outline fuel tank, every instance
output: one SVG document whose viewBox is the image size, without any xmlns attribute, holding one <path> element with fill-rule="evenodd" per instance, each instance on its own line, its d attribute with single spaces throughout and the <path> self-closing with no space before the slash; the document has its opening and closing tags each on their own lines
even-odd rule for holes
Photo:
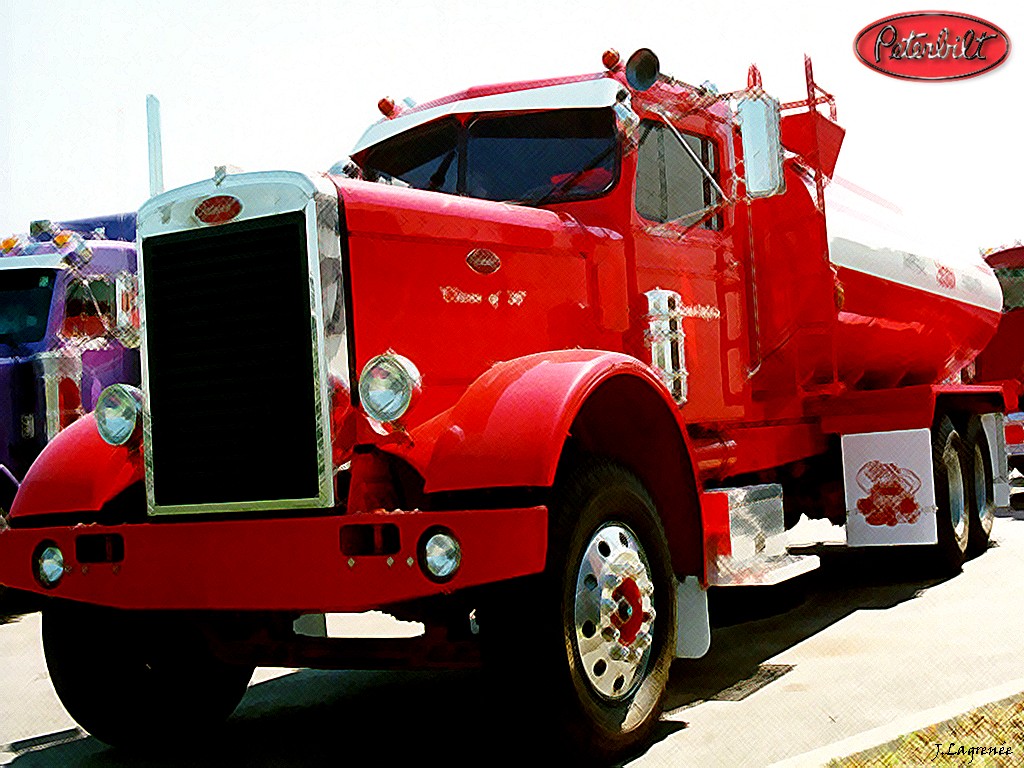
<svg viewBox="0 0 1024 768">
<path fill-rule="evenodd" d="M 979 354 L 992 338 L 999 322 L 1002 306 L 1002 291 L 994 272 L 977 254 L 949 252 L 909 230 L 896 206 L 841 179 L 831 185 L 826 205 L 830 261 L 836 273 L 838 322 L 836 334 L 837 365 L 840 379 L 852 388 L 870 388 L 938 382 L 953 376 Z"/>
</svg>

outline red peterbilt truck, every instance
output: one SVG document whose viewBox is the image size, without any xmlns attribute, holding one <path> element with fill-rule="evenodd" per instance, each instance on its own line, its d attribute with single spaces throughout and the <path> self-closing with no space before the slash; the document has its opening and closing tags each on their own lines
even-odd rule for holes
<svg viewBox="0 0 1024 768">
<path fill-rule="evenodd" d="M 807 74 L 807 98 L 781 105 L 766 94 L 753 67 L 745 91 L 722 93 L 663 75 L 652 52 L 640 50 L 625 64 L 610 50 L 599 73 L 476 88 L 416 106 L 379 105 L 386 116 L 359 139 L 348 174 L 226 173 L 152 198 L 138 213 L 143 386 L 106 389 L 95 411 L 56 436 L 27 473 L 0 534 L 0 583 L 46 595 L 42 638 L 50 676 L 63 703 L 81 725 L 110 744 L 139 743 L 169 728 L 210 726 L 237 706 L 255 665 L 361 668 L 486 663 L 531 682 L 531 724 L 557 724 L 580 749 L 614 758 L 643 743 L 658 719 L 673 658 L 702 656 L 709 646 L 708 587 L 776 583 L 817 567 L 816 556 L 787 554 L 785 527 L 802 514 L 847 524 L 849 546 L 918 545 L 946 571 L 985 547 L 1005 464 L 997 447 L 1003 412 L 1016 406 L 1010 386 L 960 384 L 956 375 L 992 337 L 1002 300 L 991 270 L 829 236 L 824 195 L 842 140 L 832 100 Z M 373 609 L 424 623 L 414 639 L 368 640 L 328 637 L 323 614 Z"/>
</svg>

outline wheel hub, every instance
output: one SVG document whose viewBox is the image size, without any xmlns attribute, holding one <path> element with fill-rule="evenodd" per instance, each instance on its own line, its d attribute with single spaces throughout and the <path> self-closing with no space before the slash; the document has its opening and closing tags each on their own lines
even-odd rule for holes
<svg viewBox="0 0 1024 768">
<path fill-rule="evenodd" d="M 585 676 L 594 690 L 606 698 L 619 699 L 629 695 L 642 678 L 649 660 L 655 617 L 653 602 L 654 586 L 645 554 L 633 532 L 623 524 L 609 524 L 595 532 L 584 551 L 577 578 L 574 611 L 576 645 Z"/>
</svg>

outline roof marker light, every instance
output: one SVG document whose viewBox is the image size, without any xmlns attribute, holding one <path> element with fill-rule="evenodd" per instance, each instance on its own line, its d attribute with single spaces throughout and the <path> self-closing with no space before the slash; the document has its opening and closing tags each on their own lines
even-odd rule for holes
<svg viewBox="0 0 1024 768">
<path fill-rule="evenodd" d="M 388 97 L 384 97 L 378 101 L 377 105 L 380 112 L 388 119 L 396 115 L 396 105 L 394 99 Z"/>
<path fill-rule="evenodd" d="M 621 59 L 619 52 L 613 48 L 609 48 L 602 54 L 602 64 L 609 70 L 615 70 L 619 64 Z"/>
</svg>

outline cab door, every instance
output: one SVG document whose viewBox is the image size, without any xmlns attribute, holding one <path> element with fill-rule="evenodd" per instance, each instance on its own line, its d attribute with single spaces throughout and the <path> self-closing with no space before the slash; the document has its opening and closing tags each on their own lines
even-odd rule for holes
<svg viewBox="0 0 1024 768">
<path fill-rule="evenodd" d="M 647 297 L 648 325 L 645 341 L 652 362 L 690 420 L 714 421 L 741 416 L 746 373 L 744 279 L 729 233 L 734 225 L 734 209 L 721 195 L 731 184 L 732 151 L 730 130 L 715 121 L 692 119 L 674 128 L 661 120 L 645 120 L 640 124 L 635 176 L 633 226 L 639 292 Z"/>
</svg>

